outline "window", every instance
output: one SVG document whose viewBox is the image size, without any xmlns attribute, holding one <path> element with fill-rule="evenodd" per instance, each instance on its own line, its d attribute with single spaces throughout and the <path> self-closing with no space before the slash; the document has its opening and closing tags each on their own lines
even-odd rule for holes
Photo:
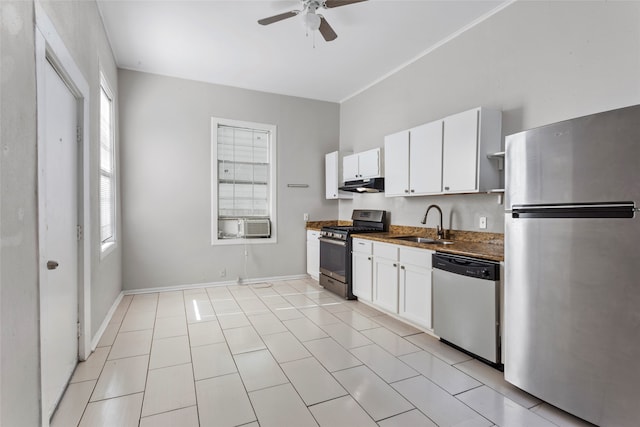
<svg viewBox="0 0 640 427">
<path fill-rule="evenodd" d="M 275 154 L 276 126 L 214 118 L 212 122 L 212 244 L 247 243 L 275 242 Z"/>
<path fill-rule="evenodd" d="M 102 251 L 104 252 L 115 244 L 115 169 L 114 161 L 115 157 L 114 152 L 114 117 L 113 96 L 103 76 L 101 76 L 100 95 L 100 238 Z"/>
</svg>

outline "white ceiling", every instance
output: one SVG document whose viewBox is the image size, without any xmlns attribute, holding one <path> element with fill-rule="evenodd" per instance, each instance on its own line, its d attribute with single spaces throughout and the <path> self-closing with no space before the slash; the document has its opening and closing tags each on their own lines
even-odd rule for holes
<svg viewBox="0 0 640 427">
<path fill-rule="evenodd" d="M 231 1 L 209 0 L 97 0 L 118 67 L 181 78 L 340 103 L 414 60 L 510 2 L 477 0 L 373 0 L 320 11 L 338 35 L 336 40 L 327 43 L 317 31 L 307 37 L 302 14 L 267 26 L 257 24 L 258 19 L 301 8 L 298 0 L 262 1 L 235 0 Z"/>
</svg>

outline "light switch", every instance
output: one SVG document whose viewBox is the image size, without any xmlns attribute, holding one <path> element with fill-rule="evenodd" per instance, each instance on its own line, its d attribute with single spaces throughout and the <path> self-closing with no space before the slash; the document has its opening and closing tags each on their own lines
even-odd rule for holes
<svg viewBox="0 0 640 427">
<path fill-rule="evenodd" d="M 309 221 L 309 215 L 308 213 L 304 213 L 303 215 L 304 221 Z"/>
</svg>

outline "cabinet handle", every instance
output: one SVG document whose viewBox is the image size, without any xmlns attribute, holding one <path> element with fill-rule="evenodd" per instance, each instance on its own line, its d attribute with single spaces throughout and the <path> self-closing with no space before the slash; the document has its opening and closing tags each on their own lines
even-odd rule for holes
<svg viewBox="0 0 640 427">
<path fill-rule="evenodd" d="M 397 264 L 395 263 L 392 265 L 395 267 L 397 267 Z"/>
<path fill-rule="evenodd" d="M 413 189 L 409 190 L 412 192 L 410 193 L 415 193 L 415 190 Z"/>
<path fill-rule="evenodd" d="M 370 257 L 368 257 L 368 260 L 372 260 L 372 258 Z"/>
<path fill-rule="evenodd" d="M 451 188 L 447 186 L 445 187 L 443 188 L 448 191 L 448 190 Z"/>
<path fill-rule="evenodd" d="M 405 268 L 405 266 L 401 266 L 400 268 L 404 270 Z"/>
<path fill-rule="evenodd" d="M 406 193 L 410 192 L 406 189 L 403 191 Z"/>
</svg>

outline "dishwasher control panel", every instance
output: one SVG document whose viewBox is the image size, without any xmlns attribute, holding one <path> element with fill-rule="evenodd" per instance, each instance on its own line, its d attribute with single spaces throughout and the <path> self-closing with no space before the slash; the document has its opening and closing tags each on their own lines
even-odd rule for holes
<svg viewBox="0 0 640 427">
<path fill-rule="evenodd" d="M 469 277 L 493 281 L 498 281 L 500 278 L 500 269 L 499 264 L 494 262 L 473 258 L 436 252 L 432 257 L 432 264 L 434 269 L 438 269 Z"/>
</svg>

